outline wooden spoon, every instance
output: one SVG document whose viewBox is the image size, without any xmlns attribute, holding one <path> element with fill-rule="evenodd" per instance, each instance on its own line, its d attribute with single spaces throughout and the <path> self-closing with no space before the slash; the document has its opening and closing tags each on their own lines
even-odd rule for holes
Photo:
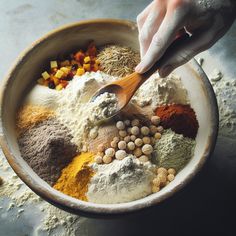
<svg viewBox="0 0 236 236">
<path fill-rule="evenodd" d="M 157 62 L 153 67 L 146 72 L 142 74 L 137 73 L 135 72 L 127 76 L 115 81 L 108 84 L 99 89 L 92 97 L 91 101 L 93 101 L 100 95 L 106 92 L 115 94 L 118 100 L 118 103 L 117 112 L 111 116 L 115 115 L 128 104 L 130 100 L 137 90 L 153 73 L 157 71 Z"/>
</svg>

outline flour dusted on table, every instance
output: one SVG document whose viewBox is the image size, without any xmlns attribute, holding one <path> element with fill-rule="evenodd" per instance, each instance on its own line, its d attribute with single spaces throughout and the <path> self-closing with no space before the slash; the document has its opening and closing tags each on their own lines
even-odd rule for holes
<svg viewBox="0 0 236 236">
<path fill-rule="evenodd" d="M 187 91 L 183 86 L 181 79 L 181 78 L 177 77 L 176 75 L 172 74 L 165 78 L 160 78 L 158 74 L 156 73 L 155 73 L 140 87 L 132 99 L 132 101 L 136 103 L 140 106 L 143 107 L 149 105 L 151 105 L 153 109 L 161 105 L 165 105 L 173 103 L 185 105 L 189 103 Z"/>
<path fill-rule="evenodd" d="M 95 92 L 101 87 L 107 83 L 115 80 L 116 78 L 99 71 L 95 73 L 96 72 L 87 73 L 80 77 L 76 76 L 74 78 L 70 83 L 65 90 L 62 91 L 61 96 L 58 100 L 58 106 L 57 111 L 58 119 L 65 125 L 69 128 L 71 133 L 73 136 L 72 142 L 74 142 L 81 150 L 82 146 L 83 148 L 85 137 L 86 139 L 91 129 L 93 132 L 92 136 L 96 138 L 97 130 L 94 123 L 94 118 L 100 118 L 104 116 L 106 112 L 111 113 L 113 112 L 111 111 L 115 106 L 115 100 L 114 96 L 107 94 L 103 95 L 100 99 L 97 100 L 97 103 L 90 103 L 90 99 Z M 96 117 L 94 113 L 93 114 L 96 105 L 101 108 L 101 112 L 99 117 Z M 108 109 L 105 107 L 108 103 L 113 104 Z"/>
<path fill-rule="evenodd" d="M 151 182 L 154 176 L 152 169 L 153 165 L 149 163 L 143 164 L 136 159 L 131 156 L 129 156 L 121 160 L 114 160 L 113 163 L 100 165 L 95 163 L 91 165 L 96 173 L 92 178 L 88 187 L 87 197 L 89 202 L 99 203 L 112 204 L 117 203 L 128 202 L 136 200 L 144 197 L 152 193 Z"/>
<path fill-rule="evenodd" d="M 214 90 L 216 94 L 219 110 L 219 117 L 220 125 L 219 134 L 224 136 L 228 136 L 236 138 L 236 86 L 236 81 L 235 79 L 231 79 L 223 78 L 222 80 L 215 82 L 217 83 L 212 83 Z"/>
</svg>

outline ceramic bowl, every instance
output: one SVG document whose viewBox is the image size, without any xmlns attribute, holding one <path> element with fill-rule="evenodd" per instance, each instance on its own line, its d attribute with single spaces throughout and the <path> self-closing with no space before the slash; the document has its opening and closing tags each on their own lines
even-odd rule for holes
<svg viewBox="0 0 236 236">
<path fill-rule="evenodd" d="M 119 44 L 131 47 L 135 50 L 139 50 L 138 41 L 138 35 L 136 24 L 126 20 L 104 19 L 84 21 L 66 26 L 55 30 L 51 32 L 34 43 L 25 51 L 20 55 L 11 69 L 3 81 L 1 96 L 1 135 L 0 140 L 3 151 L 9 163 L 18 176 L 37 194 L 47 201 L 62 209 L 73 213 L 90 217 L 98 217 L 122 215 L 139 211 L 158 204 L 168 198 L 186 185 L 196 174 L 202 167 L 214 148 L 217 135 L 218 125 L 218 112 L 216 100 L 213 90 L 205 74 L 194 60 L 177 69 L 176 73 L 181 76 L 184 85 L 188 92 L 191 105 L 195 111 L 199 122 L 199 129 L 196 141 L 196 145 L 194 156 L 183 170 L 179 172 L 174 181 L 164 188 L 159 192 L 138 200 L 126 203 L 116 204 L 97 204 L 81 201 L 58 192 L 37 176 L 34 172 L 23 159 L 20 153 L 17 141 L 15 126 L 15 115 L 20 103 L 30 87 L 34 84 L 39 75 L 45 68 L 45 64 L 51 59 L 79 48 L 85 46 L 89 40 L 94 39 L 97 46 L 112 43 Z"/>
</svg>

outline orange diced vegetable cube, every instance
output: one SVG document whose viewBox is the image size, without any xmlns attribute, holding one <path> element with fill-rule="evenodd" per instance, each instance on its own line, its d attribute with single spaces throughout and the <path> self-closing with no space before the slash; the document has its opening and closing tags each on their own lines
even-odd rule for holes
<svg viewBox="0 0 236 236">
<path fill-rule="evenodd" d="M 76 53 L 74 57 L 76 61 L 82 63 L 85 56 L 85 54 L 81 51 L 80 51 Z"/>
<path fill-rule="evenodd" d="M 69 60 L 65 60 L 61 62 L 60 65 L 60 66 L 64 67 L 65 66 L 69 66 L 70 65 L 70 61 Z"/>
<path fill-rule="evenodd" d="M 99 70 L 99 66 L 96 64 L 94 64 L 93 67 L 93 71 L 95 72 Z"/>
<path fill-rule="evenodd" d="M 55 77 L 53 77 L 53 81 L 56 86 L 60 83 L 59 79 Z"/>
</svg>

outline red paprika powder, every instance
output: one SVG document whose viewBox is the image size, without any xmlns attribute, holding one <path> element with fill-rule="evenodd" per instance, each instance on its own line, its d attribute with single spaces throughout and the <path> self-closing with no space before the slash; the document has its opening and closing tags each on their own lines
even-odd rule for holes
<svg viewBox="0 0 236 236">
<path fill-rule="evenodd" d="M 186 138 L 187 137 L 194 139 L 196 138 L 197 133 L 199 126 L 196 116 L 195 112 L 194 111 L 189 105 L 173 104 L 174 105 L 167 105 L 159 107 L 156 110 L 156 115 L 160 117 L 161 119 L 161 125 L 166 129 L 170 128 L 175 132 L 179 134 L 183 134 Z"/>
</svg>

